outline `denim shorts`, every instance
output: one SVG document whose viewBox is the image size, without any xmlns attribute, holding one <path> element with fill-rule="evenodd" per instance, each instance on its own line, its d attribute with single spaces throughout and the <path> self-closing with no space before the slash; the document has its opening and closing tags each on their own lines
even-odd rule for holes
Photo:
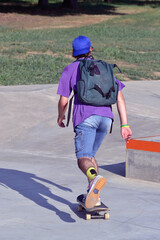
<svg viewBox="0 0 160 240">
<path fill-rule="evenodd" d="M 112 120 L 111 118 L 95 115 L 91 115 L 91 116 L 84 120 L 82 123 L 75 127 L 74 132 L 75 130 L 75 151 L 77 159 L 81 158 L 82 157 L 88 157 L 93 158 L 95 155 L 101 144 L 103 140 L 111 126 Z"/>
</svg>

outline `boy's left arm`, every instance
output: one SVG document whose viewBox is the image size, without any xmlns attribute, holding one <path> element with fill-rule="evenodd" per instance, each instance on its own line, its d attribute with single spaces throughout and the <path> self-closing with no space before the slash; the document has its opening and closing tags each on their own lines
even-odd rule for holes
<svg viewBox="0 0 160 240">
<path fill-rule="evenodd" d="M 121 125 L 121 126 L 124 125 L 128 125 L 127 118 L 126 106 L 125 101 L 123 95 L 121 91 L 120 90 L 118 94 L 117 105 L 117 109 L 119 114 Z M 128 142 L 128 141 L 131 137 L 132 136 L 132 132 L 129 126 L 125 126 L 127 127 L 121 127 L 121 134 L 123 139 L 127 142 Z"/>
</svg>

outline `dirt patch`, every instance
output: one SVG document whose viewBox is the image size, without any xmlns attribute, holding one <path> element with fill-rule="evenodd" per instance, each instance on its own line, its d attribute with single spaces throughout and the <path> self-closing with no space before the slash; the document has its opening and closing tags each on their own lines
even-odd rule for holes
<svg viewBox="0 0 160 240">
<path fill-rule="evenodd" d="M 154 72 L 154 74 L 155 76 L 160 78 L 160 72 Z"/>
<path fill-rule="evenodd" d="M 22 15 L 15 13 L 11 13 L 5 14 L 0 13 L 1 25 L 8 27 L 16 28 L 21 29 L 38 29 L 59 28 L 69 28 L 82 26 L 99 23 L 100 22 L 105 21 L 114 17 L 114 14 L 113 16 L 101 15 L 92 15 L 88 16 L 87 14 L 82 14 L 74 16 L 71 15 L 54 17 L 48 16 L 42 16 L 34 15 L 36 16 L 28 15 Z"/>
<path fill-rule="evenodd" d="M 119 77 L 119 79 L 121 79 L 125 81 L 131 81 L 131 79 L 124 74 L 120 73 L 119 73 L 115 75 L 117 76 L 115 77 Z"/>
<path fill-rule="evenodd" d="M 143 12 L 148 11 L 148 9 L 140 8 L 126 8 L 128 9 L 124 8 L 126 9 L 119 9 L 118 12 L 124 14 L 122 13 L 127 14 L 137 14 Z"/>
<path fill-rule="evenodd" d="M 59 54 L 57 53 L 51 53 L 53 52 L 48 50 L 47 52 L 41 52 L 33 51 L 29 51 L 26 53 L 22 55 L 18 54 L 20 55 L 15 55 L 14 58 L 20 59 L 24 59 L 28 56 L 33 55 L 44 55 L 55 56 L 59 56 Z"/>
<path fill-rule="evenodd" d="M 118 61 L 116 61 L 116 64 L 120 67 L 131 68 L 135 68 L 138 66 L 135 64 L 130 64 L 126 62 Z"/>
<path fill-rule="evenodd" d="M 113 13 L 113 16 L 112 14 L 106 15 L 108 14 L 92 14 L 94 15 L 88 14 L 76 14 L 72 15 L 56 16 L 45 16 L 37 15 L 25 14 L 15 13 L 17 12 L 9 13 L 0 13 L 0 25 L 3 26 L 14 28 L 23 29 L 38 29 L 59 28 L 68 28 L 77 27 L 94 24 L 102 22 L 113 18 L 117 18 L 119 16 L 123 14 L 135 14 L 146 10 L 142 9 L 136 10 L 132 9 L 126 9 L 122 10 L 117 8 Z"/>
<path fill-rule="evenodd" d="M 14 58 L 20 59 L 24 59 L 28 56 L 35 55 L 43 55 L 47 56 L 45 55 L 56 57 L 57 56 L 58 57 L 61 55 L 58 53 L 52 53 L 54 52 L 47 50 L 49 51 L 44 52 L 40 52 L 39 50 L 39 52 L 35 51 L 26 51 L 28 52 L 22 55 L 19 54 L 14 56 Z M 69 59 L 73 59 L 74 58 L 70 55 L 65 54 L 65 55 L 62 56 Z"/>
</svg>

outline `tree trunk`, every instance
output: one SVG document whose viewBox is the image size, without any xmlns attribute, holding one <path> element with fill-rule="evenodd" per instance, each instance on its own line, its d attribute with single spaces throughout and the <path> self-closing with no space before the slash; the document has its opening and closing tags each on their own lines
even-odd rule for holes
<svg viewBox="0 0 160 240">
<path fill-rule="evenodd" d="M 111 0 L 104 0 L 104 2 L 111 3 L 113 1 Z"/>
<path fill-rule="evenodd" d="M 39 0 L 38 4 L 40 7 L 47 6 L 48 6 L 48 0 Z"/>
<path fill-rule="evenodd" d="M 63 0 L 63 2 L 62 7 L 65 8 L 77 9 L 78 7 L 77 0 Z"/>
</svg>

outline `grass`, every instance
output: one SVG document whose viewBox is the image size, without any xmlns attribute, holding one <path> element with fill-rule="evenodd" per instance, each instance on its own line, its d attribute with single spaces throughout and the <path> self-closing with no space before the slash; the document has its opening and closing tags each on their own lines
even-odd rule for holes
<svg viewBox="0 0 160 240">
<path fill-rule="evenodd" d="M 121 80 L 131 79 L 132 80 L 155 80 L 160 79 L 159 73 L 160 51 L 159 47 L 160 25 L 160 11 L 159 7 L 154 8 L 149 6 L 141 6 L 131 5 L 133 6 L 123 5 L 122 8 L 135 9 L 140 8 L 146 10 L 136 14 L 122 15 L 105 22 L 93 25 L 82 27 L 66 29 L 29 30 L 21 30 L 9 28 L 1 26 L 0 29 L 0 85 L 38 84 L 58 83 L 62 71 L 65 66 L 75 60 L 71 58 L 72 46 L 72 40 L 79 35 L 87 35 L 91 40 L 94 47 L 94 51 L 93 54 L 95 58 L 100 58 L 109 62 L 116 63 L 119 65 L 123 73 L 121 76 L 116 71 L 115 75 Z M 115 6 L 121 9 L 121 6 L 116 4 Z"/>
<path fill-rule="evenodd" d="M 40 55 L 31 55 L 23 59 L 15 59 L 7 57 L 5 58 L 0 58 L 0 63 L 1 67 L 3 70 L 1 73 L 0 82 L 1 80 L 1 85 L 18 85 L 37 84 L 45 84 L 55 83 L 54 79 L 58 80 L 62 70 L 62 68 L 64 68 L 66 64 L 64 57 L 58 57 L 54 58 L 50 56 Z"/>
</svg>

